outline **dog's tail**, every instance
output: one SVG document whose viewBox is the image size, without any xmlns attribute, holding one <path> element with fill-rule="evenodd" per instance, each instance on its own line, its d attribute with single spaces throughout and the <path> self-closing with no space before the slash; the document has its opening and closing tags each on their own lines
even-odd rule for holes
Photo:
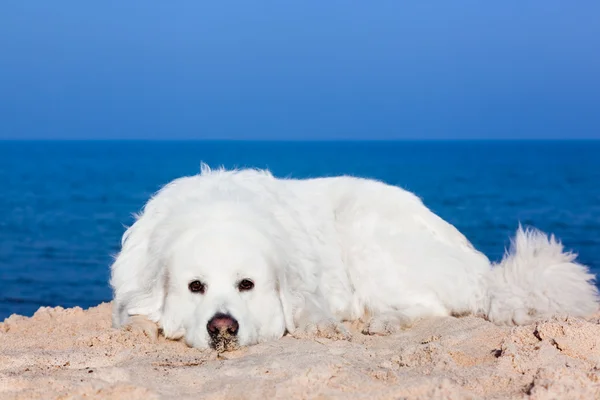
<svg viewBox="0 0 600 400">
<path fill-rule="evenodd" d="M 500 263 L 494 266 L 487 277 L 487 293 L 486 304 L 483 310 L 489 320 L 498 324 L 515 324 L 520 325 L 555 315 L 589 316 L 599 310 L 599 294 L 595 282 L 595 276 L 589 272 L 588 268 L 576 262 L 576 254 L 564 251 L 563 246 L 553 235 L 549 237 L 540 231 L 519 227 L 509 249 Z"/>
</svg>

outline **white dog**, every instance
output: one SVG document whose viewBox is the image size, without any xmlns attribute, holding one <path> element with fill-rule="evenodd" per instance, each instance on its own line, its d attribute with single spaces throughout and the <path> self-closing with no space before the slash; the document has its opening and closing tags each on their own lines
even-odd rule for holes
<svg viewBox="0 0 600 400">
<path fill-rule="evenodd" d="M 494 265 L 452 226 L 434 214 L 412 193 L 377 181 L 348 177 L 296 180 L 275 178 L 268 171 L 246 170 L 212 170 L 203 165 L 201 174 L 175 180 L 157 193 L 146 205 L 143 212 L 123 236 L 122 249 L 113 266 L 111 282 L 114 292 L 113 326 L 119 327 L 145 320 L 153 321 L 167 338 L 184 338 L 190 346 L 225 350 L 279 338 L 287 332 L 297 336 L 321 336 L 333 338 L 350 338 L 341 321 L 364 320 L 366 334 L 389 334 L 422 318 L 470 314 L 480 315 L 497 324 L 524 324 L 554 315 L 589 316 L 598 310 L 598 292 L 586 267 L 575 263 L 575 255 L 565 252 L 558 241 L 537 231 L 519 229 L 510 250 L 499 265 Z"/>
</svg>

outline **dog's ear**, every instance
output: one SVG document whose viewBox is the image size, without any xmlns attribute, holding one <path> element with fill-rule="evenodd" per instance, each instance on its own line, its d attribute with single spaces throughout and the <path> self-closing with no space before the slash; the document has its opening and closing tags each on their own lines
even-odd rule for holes
<svg viewBox="0 0 600 400">
<path fill-rule="evenodd" d="M 161 319 L 167 287 L 167 270 L 162 247 L 168 234 L 156 229 L 162 222 L 169 211 L 180 206 L 185 197 L 181 194 L 192 192 L 197 183 L 198 176 L 178 178 L 166 185 L 153 195 L 144 207 L 143 212 L 137 216 L 134 224 L 124 233 L 121 244 L 122 248 L 111 268 L 111 278 L 110 283 L 113 290 L 113 327 L 120 327 L 127 323 L 130 316 L 141 315 L 146 317 L 153 322 L 157 322 Z M 205 164 L 201 173 L 206 174 L 211 172 Z"/>
<path fill-rule="evenodd" d="M 319 287 L 318 273 L 312 260 L 306 259 L 297 264 L 290 264 L 281 269 L 278 281 L 279 296 L 281 303 L 285 319 L 286 329 L 288 333 L 292 333 L 298 328 L 309 323 L 324 319 L 332 318 L 325 299 Z"/>
<path fill-rule="evenodd" d="M 161 316 L 165 296 L 166 284 L 166 272 L 162 262 L 152 251 L 151 246 L 152 235 L 158 219 L 157 215 L 145 213 L 124 233 L 122 241 L 122 248 L 111 268 L 111 276 L 110 283 L 113 290 L 113 326 L 117 328 L 127 324 L 129 317 L 136 315 L 144 316 L 154 322 L 158 322 Z"/>
<path fill-rule="evenodd" d="M 291 288 L 284 270 L 282 270 L 279 275 L 278 280 L 278 285 L 279 297 L 282 307 L 287 332 L 292 333 L 296 328 L 295 319 L 295 311 L 299 308 L 301 299 Z"/>
</svg>

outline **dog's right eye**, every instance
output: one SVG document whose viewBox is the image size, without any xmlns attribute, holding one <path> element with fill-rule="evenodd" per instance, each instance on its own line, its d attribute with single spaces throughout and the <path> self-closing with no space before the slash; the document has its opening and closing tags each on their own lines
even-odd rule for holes
<svg viewBox="0 0 600 400">
<path fill-rule="evenodd" d="M 205 291 L 205 285 L 200 281 L 197 280 L 190 282 L 188 286 L 189 290 L 194 293 L 199 293 L 203 294 Z"/>
</svg>

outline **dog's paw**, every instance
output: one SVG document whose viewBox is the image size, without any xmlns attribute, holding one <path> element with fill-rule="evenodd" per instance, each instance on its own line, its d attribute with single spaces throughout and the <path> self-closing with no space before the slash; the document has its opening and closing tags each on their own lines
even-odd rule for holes
<svg viewBox="0 0 600 400">
<path fill-rule="evenodd" d="M 153 342 L 158 340 L 159 330 L 157 324 L 151 321 L 144 316 L 140 315 L 136 315 L 129 317 L 124 329 L 131 332 L 144 334 L 147 337 Z"/>
<path fill-rule="evenodd" d="M 538 314 L 535 309 L 527 309 L 519 308 L 517 309 L 493 309 L 487 314 L 486 318 L 498 325 L 512 326 L 525 325 L 531 324 L 544 317 L 550 317 L 550 315 L 546 315 Z"/>
<path fill-rule="evenodd" d="M 398 315 L 381 315 L 372 317 L 367 323 L 363 329 L 362 333 L 368 335 L 387 336 L 398 332 L 411 325 L 411 321 Z"/>
<path fill-rule="evenodd" d="M 325 338 L 335 340 L 351 340 L 352 336 L 348 329 L 341 323 L 333 319 L 323 319 L 318 321 L 305 323 L 298 327 L 292 334 L 293 337 L 304 339 Z"/>
</svg>

